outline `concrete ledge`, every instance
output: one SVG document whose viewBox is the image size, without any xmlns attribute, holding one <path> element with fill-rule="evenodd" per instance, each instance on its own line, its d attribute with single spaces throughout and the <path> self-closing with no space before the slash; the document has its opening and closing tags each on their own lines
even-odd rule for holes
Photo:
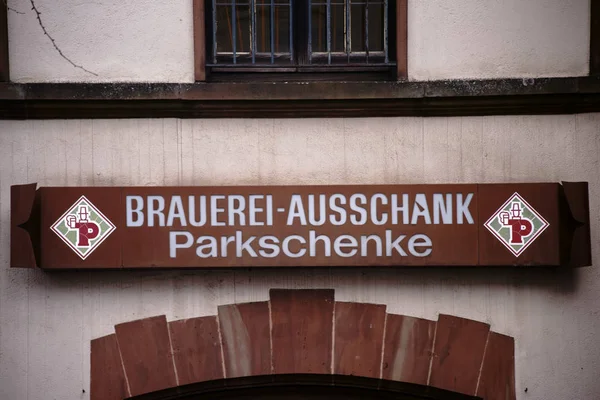
<svg viewBox="0 0 600 400">
<path fill-rule="evenodd" d="M 153 83 L 118 83 L 110 84 L 64 83 L 0 84 L 0 119 L 103 118 L 180 118 L 249 117 L 253 118 L 294 117 L 365 117 L 388 116 L 452 116 L 524 114 L 568 114 L 600 111 L 600 77 L 574 77 L 568 78 L 519 79 L 464 81 L 400 82 L 322 82 L 236 82 L 177 84 Z"/>
</svg>

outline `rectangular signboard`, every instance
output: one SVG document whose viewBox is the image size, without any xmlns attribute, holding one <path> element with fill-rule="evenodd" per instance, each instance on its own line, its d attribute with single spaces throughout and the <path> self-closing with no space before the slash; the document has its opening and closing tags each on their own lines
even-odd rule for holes
<svg viewBox="0 0 600 400">
<path fill-rule="evenodd" d="M 487 266 L 507 265 L 578 266 L 591 264 L 587 183 L 536 183 L 532 184 L 464 184 L 428 185 L 181 187 L 43 187 L 36 190 L 36 184 L 12 186 L 11 266 L 16 267 L 37 267 L 49 269 L 259 267 L 358 266 Z"/>
</svg>

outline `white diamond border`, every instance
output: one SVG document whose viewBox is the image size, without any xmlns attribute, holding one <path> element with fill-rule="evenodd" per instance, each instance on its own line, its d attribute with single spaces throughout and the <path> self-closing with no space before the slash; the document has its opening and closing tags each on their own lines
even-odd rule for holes
<svg viewBox="0 0 600 400">
<path fill-rule="evenodd" d="M 116 226 L 88 199 L 83 195 L 79 199 L 75 201 L 71 207 L 64 213 L 58 219 L 51 227 L 50 229 L 64 242 L 83 260 L 84 260 L 100 246 L 105 239 L 109 236 L 116 230 Z M 95 246 L 91 249 L 84 255 L 80 253 L 78 249 L 63 236 L 56 228 L 66 215 L 67 215 L 84 199 L 94 210 L 98 214 L 108 223 L 110 227 L 106 234 L 99 241 L 95 243 Z"/>
<path fill-rule="evenodd" d="M 550 225 L 537 210 L 533 207 L 516 191 L 507 201 L 498 208 L 486 222 L 484 225 L 512 254 L 518 257 L 542 234 Z M 518 251 L 516 251 L 507 243 L 504 240 L 499 234 L 488 225 L 497 215 L 499 211 L 503 209 L 506 205 L 512 201 L 516 197 L 528 207 L 538 218 L 542 220 L 545 224 L 539 231 L 535 233 L 533 237 Z"/>
</svg>

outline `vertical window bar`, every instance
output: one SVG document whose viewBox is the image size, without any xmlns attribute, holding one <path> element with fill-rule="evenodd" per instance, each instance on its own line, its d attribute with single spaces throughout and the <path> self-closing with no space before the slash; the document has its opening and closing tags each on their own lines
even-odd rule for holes
<svg viewBox="0 0 600 400">
<path fill-rule="evenodd" d="M 323 39 L 322 30 L 322 14 L 320 8 L 321 4 L 323 3 L 319 3 L 318 16 L 318 20 L 317 24 L 318 26 L 317 30 L 318 44 L 317 46 L 320 51 L 323 48 L 322 43 L 322 37 Z"/>
<path fill-rule="evenodd" d="M 327 26 L 327 43 L 328 61 L 329 66 L 331 63 L 331 0 L 327 0 L 327 22 L 326 20 Z"/>
<path fill-rule="evenodd" d="M 312 1 L 310 0 L 308 2 L 308 56 L 308 63 L 311 64 L 312 62 Z"/>
<path fill-rule="evenodd" d="M 255 60 L 257 44 L 256 41 L 256 0 L 251 0 L 250 3 L 251 21 L 250 34 L 251 42 L 252 64 L 255 64 L 256 60 Z"/>
<path fill-rule="evenodd" d="M 365 47 L 366 55 L 366 61 L 368 64 L 369 60 L 369 0 L 365 0 L 365 12 L 364 33 Z"/>
<path fill-rule="evenodd" d="M 216 4 L 217 0 L 212 0 L 212 16 L 213 24 L 212 29 L 213 27 L 212 33 L 213 55 L 213 63 L 216 64 L 217 62 L 217 8 Z"/>
<path fill-rule="evenodd" d="M 236 27 L 238 31 L 238 37 L 240 41 L 240 47 L 239 51 L 244 52 L 244 39 L 242 29 L 242 24 L 240 20 L 240 13 L 236 13 Z M 250 37 L 248 40 L 249 44 L 250 42 Z"/>
<path fill-rule="evenodd" d="M 275 33 L 275 52 L 279 54 L 280 46 L 280 20 L 279 15 L 280 7 L 278 4 L 275 8 L 275 20 L 276 22 L 274 31 Z"/>
<path fill-rule="evenodd" d="M 270 32 L 271 54 L 271 64 L 274 64 L 275 38 L 275 33 L 274 35 L 275 27 L 275 5 L 274 0 L 271 0 L 270 20 L 271 20 L 270 28 Z"/>
<path fill-rule="evenodd" d="M 231 0 L 232 2 L 232 18 L 231 16 L 233 30 L 232 28 L 232 42 L 233 60 L 233 64 L 236 64 L 237 60 L 236 59 L 236 54 L 237 34 L 236 13 L 236 0 Z"/>
<path fill-rule="evenodd" d="M 265 12 L 266 6 L 265 1 L 267 0 L 260 0 L 261 18 L 261 35 L 262 41 L 261 39 L 262 51 L 266 53 L 266 17 Z"/>
<path fill-rule="evenodd" d="M 350 62 L 351 42 L 351 8 L 351 0 L 347 0 L 345 1 L 346 7 L 346 24 L 345 28 L 346 40 L 346 51 L 348 62 Z"/>
<path fill-rule="evenodd" d="M 294 58 L 294 54 L 293 47 L 294 49 L 293 42 L 293 9 L 292 0 L 289 0 L 289 43 L 290 59 L 293 63 Z"/>
<path fill-rule="evenodd" d="M 388 39 L 388 0 L 384 0 L 384 44 L 385 64 L 389 63 Z"/>
</svg>

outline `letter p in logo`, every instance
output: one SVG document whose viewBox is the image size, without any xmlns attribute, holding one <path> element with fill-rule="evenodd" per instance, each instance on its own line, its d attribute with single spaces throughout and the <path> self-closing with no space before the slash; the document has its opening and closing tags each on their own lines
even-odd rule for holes
<svg viewBox="0 0 600 400">
<path fill-rule="evenodd" d="M 515 192 L 495 213 L 493 213 L 484 225 L 501 243 L 517 257 L 538 237 L 550 225 L 525 199 Z"/>
<path fill-rule="evenodd" d="M 77 202 L 59 218 L 51 228 L 83 261 L 116 229 L 114 224 L 96 207 L 84 196 L 81 196 Z"/>
<path fill-rule="evenodd" d="M 77 246 L 84 247 L 89 247 L 90 244 L 89 241 L 98 237 L 100 230 L 98 224 L 91 222 L 84 223 L 77 223 L 76 227 L 78 231 L 78 241 Z"/>
<path fill-rule="evenodd" d="M 532 232 L 533 226 L 530 220 L 526 219 L 520 219 L 518 220 L 514 219 L 509 220 L 509 224 L 511 227 L 511 244 L 523 244 L 523 238 L 529 236 Z"/>
<path fill-rule="evenodd" d="M 68 215 L 66 218 L 66 224 L 70 229 L 78 231 L 77 247 L 90 247 L 90 240 L 97 238 L 100 232 L 100 228 L 97 223 L 88 220 L 89 212 L 87 206 L 80 206 L 78 215 Z"/>
</svg>

